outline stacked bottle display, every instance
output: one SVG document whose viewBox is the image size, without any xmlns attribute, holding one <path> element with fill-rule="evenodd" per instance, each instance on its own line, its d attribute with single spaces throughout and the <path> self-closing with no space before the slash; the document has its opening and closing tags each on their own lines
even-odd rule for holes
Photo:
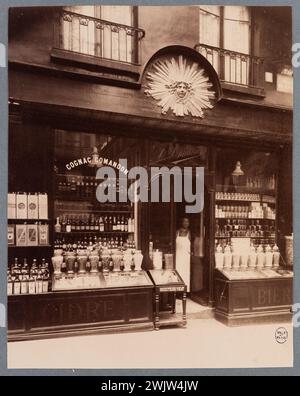
<svg viewBox="0 0 300 396">
<path fill-rule="evenodd" d="M 260 238 L 274 240 L 275 238 L 275 220 L 262 220 L 258 219 L 254 220 L 244 219 L 216 219 L 215 224 L 215 237 L 217 240 L 223 238 L 227 239 L 235 237 L 235 238 L 246 237 L 254 239 Z"/>
<path fill-rule="evenodd" d="M 272 246 L 268 244 L 264 246 L 262 245 L 255 246 L 251 244 L 250 248 L 238 248 L 229 244 L 224 245 L 218 244 L 215 250 L 215 267 L 221 270 L 225 269 L 228 270 L 245 270 L 243 271 L 251 270 L 274 269 L 278 269 L 280 265 L 280 254 L 278 246 L 276 244 Z"/>
<path fill-rule="evenodd" d="M 57 238 L 54 242 L 54 250 L 62 249 L 63 252 L 71 250 L 84 249 L 88 249 L 88 247 L 92 247 L 112 249 L 125 249 L 129 248 L 134 249 L 135 247 L 133 239 L 127 238 L 124 236 L 105 237 L 100 237 L 89 235 L 91 236 L 85 236 L 81 240 L 73 236 L 68 236 L 61 238 Z"/>
<path fill-rule="evenodd" d="M 221 218 L 227 218 L 248 219 L 267 219 L 274 220 L 276 216 L 274 208 L 273 208 L 267 203 L 254 202 L 248 203 L 244 202 L 243 204 L 217 204 L 215 207 L 215 217 L 220 219 Z"/>
<path fill-rule="evenodd" d="M 64 276 L 73 277 L 94 274 L 101 272 L 128 271 L 141 270 L 143 257 L 142 252 L 136 249 L 134 240 L 129 239 L 124 243 L 115 239 L 112 241 L 106 238 L 100 238 L 68 243 L 62 243 L 62 241 L 56 241 L 52 262 L 54 270 L 54 274 L 56 278 L 60 278 Z"/>
<path fill-rule="evenodd" d="M 23 264 L 20 263 L 18 258 L 15 258 L 14 263 L 7 271 L 7 295 L 33 294 L 46 293 L 49 291 L 49 281 L 50 275 L 49 266 L 45 259 L 42 259 L 40 264 L 34 258 L 30 266 L 28 263 L 26 258 L 23 259 Z"/>
<path fill-rule="evenodd" d="M 96 197 L 96 190 L 100 182 L 100 181 L 95 178 L 95 176 L 71 175 L 56 175 L 56 193 L 57 197 L 61 197 L 80 198 L 88 199 Z M 112 180 L 108 182 L 108 187 L 113 187 L 116 191 L 120 191 L 119 182 L 118 178 Z"/>
<path fill-rule="evenodd" d="M 63 215 L 56 218 L 55 229 L 55 233 L 68 232 L 100 232 L 134 233 L 135 230 L 134 219 L 131 218 L 129 214 L 123 215 L 106 215 L 100 216 L 93 214 L 81 214 L 77 215 L 71 214 L 73 215 Z"/>
</svg>

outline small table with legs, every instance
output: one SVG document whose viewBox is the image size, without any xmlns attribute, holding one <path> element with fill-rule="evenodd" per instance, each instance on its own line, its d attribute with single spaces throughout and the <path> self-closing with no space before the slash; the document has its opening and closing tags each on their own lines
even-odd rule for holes
<svg viewBox="0 0 300 396">
<path fill-rule="evenodd" d="M 179 325 L 184 326 L 187 324 L 186 311 L 187 287 L 182 279 L 176 270 L 172 269 L 165 270 L 149 270 L 149 274 L 155 286 L 154 299 L 154 324 L 155 330 L 159 330 L 160 327 L 165 326 Z M 179 292 L 182 300 L 182 314 L 177 314 L 175 309 L 176 304 L 174 304 L 174 309 L 172 313 L 164 313 L 160 312 L 160 301 L 162 293 L 174 293 L 174 298 L 176 303 L 176 294 Z"/>
</svg>

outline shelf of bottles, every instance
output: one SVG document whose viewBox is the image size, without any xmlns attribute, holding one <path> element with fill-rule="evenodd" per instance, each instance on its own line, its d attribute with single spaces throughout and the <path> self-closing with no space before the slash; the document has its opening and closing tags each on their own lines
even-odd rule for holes
<svg viewBox="0 0 300 396">
<path fill-rule="evenodd" d="M 135 224 L 133 216 L 133 212 L 131 204 L 127 202 L 121 203 L 99 203 L 96 199 L 96 189 L 99 183 L 94 176 L 72 175 L 67 175 L 57 174 L 56 177 L 55 208 L 54 208 L 56 219 L 54 227 L 55 239 L 62 241 L 60 242 L 69 241 L 91 239 L 107 237 L 105 238 L 112 243 L 124 243 L 129 239 L 134 240 Z M 115 187 L 119 190 L 118 180 L 115 180 Z"/>
<path fill-rule="evenodd" d="M 246 270 L 250 270 L 266 268 L 278 268 L 280 264 L 280 253 L 276 241 L 276 207 L 275 184 L 274 177 L 267 181 L 266 188 L 263 183 L 253 183 L 255 185 L 238 188 L 231 192 L 224 191 L 222 186 L 218 186 L 215 196 L 215 264 L 217 269 Z"/>
<path fill-rule="evenodd" d="M 229 243 L 231 238 L 250 238 L 255 243 L 261 242 L 263 244 L 274 243 L 276 238 L 276 200 L 274 195 L 269 195 L 256 193 L 240 192 L 229 192 L 217 191 L 215 197 L 215 235 L 216 243 Z"/>
<path fill-rule="evenodd" d="M 140 272 L 143 256 L 136 246 L 135 241 L 135 225 L 133 205 L 129 202 L 99 203 L 96 198 L 96 190 L 99 183 L 94 176 L 78 175 L 67 175 L 57 174 L 55 184 L 55 196 L 54 211 L 56 219 L 54 225 L 54 254 L 52 258 L 53 273 L 52 286 L 53 291 L 60 290 L 94 288 L 100 287 L 99 279 L 105 274 L 118 275 L 128 273 L 131 277 Z M 114 186 L 119 193 L 118 180 L 113 180 Z"/>
<path fill-rule="evenodd" d="M 7 295 L 22 295 L 29 294 L 33 295 L 37 294 L 46 293 L 49 291 L 50 281 L 50 272 L 49 265 L 46 261 L 46 259 L 42 259 L 39 263 L 37 259 L 33 259 L 32 263 L 28 264 L 27 259 L 28 258 L 24 258 L 22 264 L 18 258 L 15 258 L 13 264 L 8 268 L 7 273 Z"/>
</svg>

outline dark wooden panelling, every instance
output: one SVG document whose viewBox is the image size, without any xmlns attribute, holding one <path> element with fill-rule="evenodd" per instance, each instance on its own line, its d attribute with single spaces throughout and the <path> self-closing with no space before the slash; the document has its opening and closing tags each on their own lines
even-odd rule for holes
<svg viewBox="0 0 300 396">
<path fill-rule="evenodd" d="M 143 324 L 153 329 L 153 287 L 126 288 L 101 290 L 75 291 L 42 294 L 38 295 L 30 295 L 10 296 L 8 300 L 8 336 L 9 340 L 27 339 L 38 337 L 42 335 L 47 337 L 64 335 L 68 332 L 74 335 L 84 332 L 90 332 L 112 327 L 116 329 L 123 327 Z"/>
<path fill-rule="evenodd" d="M 60 79 L 56 77 L 22 72 L 10 71 L 10 94 L 16 100 L 45 105 L 50 111 L 50 106 L 56 106 L 58 112 L 64 111 L 69 114 L 69 119 L 73 118 L 77 111 L 86 109 L 100 119 L 121 124 L 156 129 L 160 132 L 166 130 L 173 132 L 177 131 L 181 133 L 210 135 L 217 138 L 230 137 L 257 141 L 260 145 L 262 141 L 281 142 L 291 142 L 292 112 L 282 111 L 260 107 L 247 106 L 237 102 L 220 102 L 210 111 L 206 115 L 205 119 L 197 119 L 190 117 L 185 117 L 180 123 L 178 117 L 171 114 L 163 115 L 153 99 L 146 97 L 143 90 L 133 91 L 125 88 L 104 86 L 105 85 L 90 84 L 85 81 L 77 81 L 76 85 L 71 79 Z M 91 121 L 85 117 L 87 122 Z M 94 116 L 90 112 L 90 117 Z"/>
<path fill-rule="evenodd" d="M 293 278 L 278 278 L 250 280 L 236 280 L 232 281 L 228 280 L 217 270 L 215 273 L 215 290 L 216 318 L 229 325 L 239 325 L 245 323 L 257 323 L 258 321 L 279 322 L 286 320 L 291 320 L 292 316 L 291 312 L 291 308 L 293 301 Z"/>
</svg>

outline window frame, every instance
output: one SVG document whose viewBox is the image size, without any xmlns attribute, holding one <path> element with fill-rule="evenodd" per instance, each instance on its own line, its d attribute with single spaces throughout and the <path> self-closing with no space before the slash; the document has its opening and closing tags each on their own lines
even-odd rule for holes
<svg viewBox="0 0 300 396">
<path fill-rule="evenodd" d="M 219 7 L 220 11 L 219 15 L 213 13 L 199 6 L 199 10 L 206 13 L 214 16 L 220 19 L 220 26 L 219 47 L 220 49 L 225 50 L 232 51 L 227 48 L 224 47 L 225 37 L 224 25 L 225 19 L 225 7 L 229 7 L 228 6 L 220 5 Z M 253 56 L 254 54 L 253 42 L 254 42 L 253 38 L 254 30 L 252 20 L 253 22 L 253 17 L 252 8 L 247 6 L 246 7 L 249 11 L 249 23 L 250 27 L 249 32 L 249 54 L 245 53 L 242 54 Z M 201 42 L 201 36 L 200 38 L 200 44 Z M 235 51 L 238 52 L 240 51 Z"/>
<path fill-rule="evenodd" d="M 140 60 L 141 48 L 140 50 L 141 41 L 145 35 L 145 31 L 138 27 L 138 6 L 131 4 L 132 12 L 132 28 L 138 29 L 134 46 L 133 54 L 131 62 L 126 62 L 116 59 L 109 59 L 98 55 L 94 55 L 77 52 L 70 50 L 63 49 L 61 43 L 61 19 L 65 8 L 61 7 L 57 10 L 54 22 L 53 37 L 53 45 L 50 54 L 51 62 L 59 63 L 61 68 L 64 72 L 98 81 L 105 81 L 110 85 L 128 86 L 134 88 L 140 85 L 139 80 L 141 72 L 141 65 Z"/>
<path fill-rule="evenodd" d="M 205 43 L 201 34 L 201 16 L 199 16 L 199 44 L 196 44 L 194 48 L 199 52 L 203 54 L 199 48 L 215 48 L 215 51 L 219 53 L 219 58 L 216 71 L 220 78 L 223 89 L 226 90 L 248 94 L 254 96 L 265 97 L 265 91 L 262 78 L 262 70 L 260 66 L 264 61 L 264 59 L 256 54 L 258 50 L 255 34 L 255 11 L 254 7 L 246 6 L 249 13 L 249 53 L 231 50 L 224 47 L 225 29 L 224 30 L 225 12 L 225 7 L 229 6 L 219 5 L 219 15 L 199 6 L 198 5 L 199 12 L 210 14 L 218 18 L 219 18 L 219 45 L 216 46 Z M 249 58 L 249 68 L 246 83 L 233 81 L 230 79 L 226 79 L 225 68 L 226 68 L 225 61 L 225 57 L 231 55 L 239 57 L 245 57 Z M 210 63 L 212 63 L 214 68 L 217 66 L 208 59 Z M 202 56 L 206 57 L 208 56 L 204 55 Z"/>
</svg>

